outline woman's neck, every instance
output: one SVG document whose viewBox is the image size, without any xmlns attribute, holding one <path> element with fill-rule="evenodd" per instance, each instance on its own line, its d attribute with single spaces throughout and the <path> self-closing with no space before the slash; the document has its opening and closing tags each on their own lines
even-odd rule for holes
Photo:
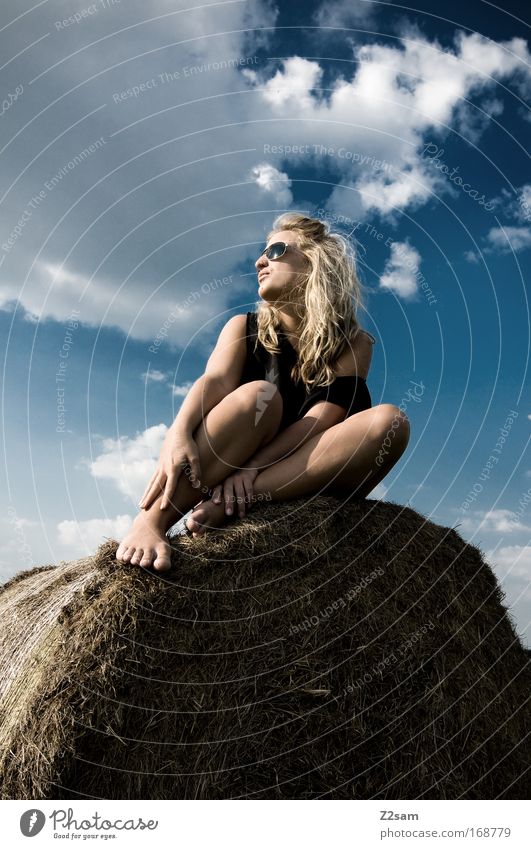
<svg viewBox="0 0 531 849">
<path fill-rule="evenodd" d="M 297 346 L 300 335 L 300 331 L 301 319 L 292 311 L 284 309 L 278 312 L 281 328 L 292 344 L 295 348 Z"/>
</svg>

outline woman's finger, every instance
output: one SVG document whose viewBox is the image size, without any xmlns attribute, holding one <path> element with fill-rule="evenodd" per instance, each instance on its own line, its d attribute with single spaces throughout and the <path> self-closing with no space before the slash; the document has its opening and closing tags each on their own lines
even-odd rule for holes
<svg viewBox="0 0 531 849">
<path fill-rule="evenodd" d="M 162 474 L 160 474 L 156 478 L 143 502 L 143 509 L 148 509 L 151 505 L 155 498 L 159 495 L 162 490 L 164 486 L 164 478 Z"/>
<path fill-rule="evenodd" d="M 175 470 L 173 470 L 168 477 L 166 483 L 160 506 L 160 509 L 165 509 L 170 502 L 176 487 L 177 477 Z"/>
<path fill-rule="evenodd" d="M 238 508 L 238 515 L 242 518 L 245 514 L 245 493 L 242 480 L 236 477 L 235 486 L 236 497 Z"/>
<path fill-rule="evenodd" d="M 199 460 L 196 456 L 190 459 L 191 471 L 191 476 L 192 484 L 195 488 L 200 487 L 201 471 Z"/>
<path fill-rule="evenodd" d="M 141 507 L 147 496 L 147 495 L 151 488 L 159 473 L 159 469 L 156 469 L 145 488 L 144 492 L 140 500 L 139 505 Z"/>
<path fill-rule="evenodd" d="M 154 483 L 149 493 L 145 500 L 143 508 L 147 510 L 153 503 L 163 490 L 164 486 L 164 481 L 162 478 L 158 478 Z"/>
<path fill-rule="evenodd" d="M 249 510 L 252 505 L 253 486 L 251 482 L 247 480 L 244 480 L 244 484 L 246 499 L 246 503 Z"/>
<path fill-rule="evenodd" d="M 233 479 L 229 477 L 225 480 L 223 490 L 224 490 L 225 508 L 225 513 L 230 516 L 233 512 L 234 492 Z"/>
<path fill-rule="evenodd" d="M 222 488 L 221 484 L 217 484 L 212 491 L 212 501 L 217 504 L 220 504 L 222 500 Z"/>
</svg>

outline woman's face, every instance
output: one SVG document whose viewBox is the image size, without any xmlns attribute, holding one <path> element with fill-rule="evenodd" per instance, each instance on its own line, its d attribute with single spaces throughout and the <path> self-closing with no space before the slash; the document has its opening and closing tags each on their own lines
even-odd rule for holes
<svg viewBox="0 0 531 849">
<path fill-rule="evenodd" d="M 301 292 L 298 286 L 306 281 L 309 270 L 309 261 L 305 254 L 297 247 L 297 235 L 292 231 L 285 230 L 273 233 L 268 240 L 267 247 L 277 242 L 285 242 L 288 246 L 284 255 L 277 259 L 270 261 L 264 253 L 258 258 L 255 264 L 258 274 L 259 294 L 266 302 L 301 302 Z"/>
</svg>

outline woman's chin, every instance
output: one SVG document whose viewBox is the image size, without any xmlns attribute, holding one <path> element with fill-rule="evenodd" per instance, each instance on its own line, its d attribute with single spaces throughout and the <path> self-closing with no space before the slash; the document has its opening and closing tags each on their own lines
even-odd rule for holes
<svg viewBox="0 0 531 849">
<path fill-rule="evenodd" d="M 269 302 L 275 302 L 280 296 L 281 298 L 281 293 L 277 291 L 272 287 L 267 285 L 267 283 L 261 282 L 258 287 L 258 292 L 261 297 L 265 300 Z"/>
</svg>

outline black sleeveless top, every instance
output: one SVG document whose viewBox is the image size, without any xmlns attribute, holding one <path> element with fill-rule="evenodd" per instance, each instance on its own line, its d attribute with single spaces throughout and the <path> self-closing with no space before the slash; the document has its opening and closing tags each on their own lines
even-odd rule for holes
<svg viewBox="0 0 531 849">
<path fill-rule="evenodd" d="M 372 406 L 371 398 L 365 379 L 359 376 L 337 376 L 332 383 L 309 392 L 301 380 L 294 381 L 289 373 L 297 360 L 297 353 L 282 329 L 277 331 L 281 353 L 273 355 L 268 352 L 257 339 L 257 312 L 248 312 L 246 330 L 247 352 L 241 384 L 260 379 L 266 379 L 278 387 L 284 406 L 280 429 L 283 429 L 302 417 L 318 401 L 328 401 L 344 407 L 347 412 L 347 417 Z"/>
</svg>

